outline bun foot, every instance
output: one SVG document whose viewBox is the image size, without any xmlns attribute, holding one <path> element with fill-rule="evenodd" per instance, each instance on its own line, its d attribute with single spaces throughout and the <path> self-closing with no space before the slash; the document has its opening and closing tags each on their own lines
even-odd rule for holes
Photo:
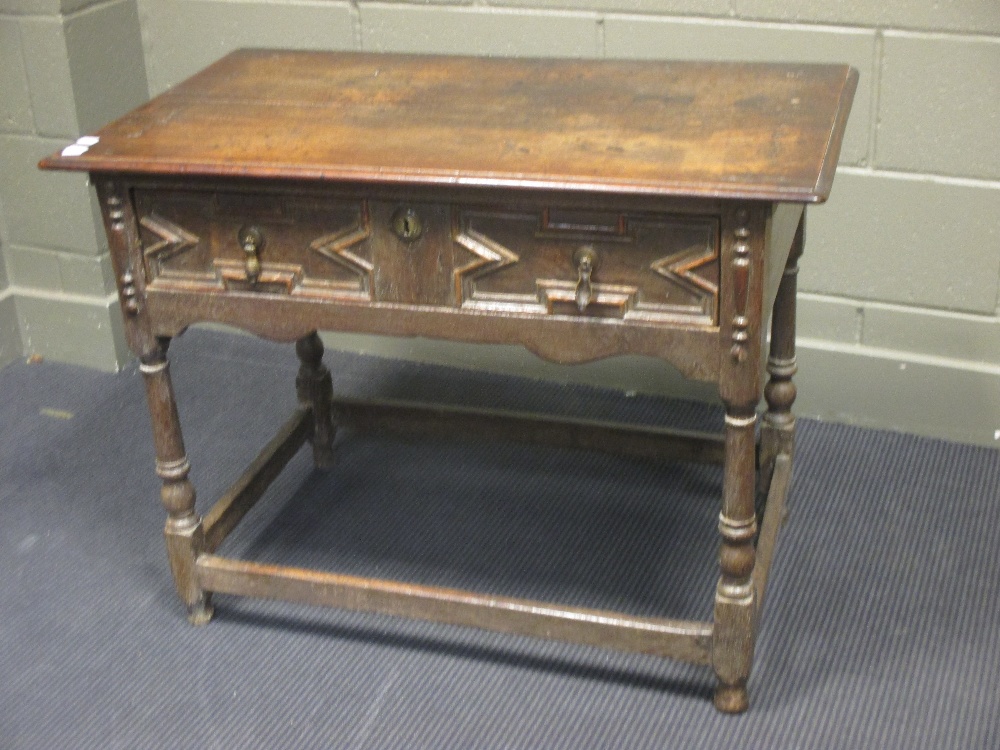
<svg viewBox="0 0 1000 750">
<path fill-rule="evenodd" d="M 193 625 L 200 626 L 208 624 L 214 615 L 214 608 L 206 597 L 188 608 L 188 621 Z"/>
<path fill-rule="evenodd" d="M 314 464 L 317 469 L 323 470 L 332 469 L 336 463 L 335 453 L 331 446 L 322 446 L 314 445 Z"/>
<path fill-rule="evenodd" d="M 745 685 L 719 685 L 716 689 L 713 702 L 717 710 L 724 713 L 736 714 L 745 712 L 749 706 L 748 693 Z"/>
</svg>

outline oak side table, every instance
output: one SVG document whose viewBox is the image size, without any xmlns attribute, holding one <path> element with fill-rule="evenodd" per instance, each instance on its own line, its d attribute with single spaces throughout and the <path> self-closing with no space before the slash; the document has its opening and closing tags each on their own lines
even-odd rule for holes
<svg viewBox="0 0 1000 750">
<path fill-rule="evenodd" d="M 211 618 L 211 592 L 284 599 L 420 618 L 650 653 L 712 666 L 719 680 L 714 703 L 721 711 L 744 711 L 758 620 L 792 469 L 796 271 L 803 242 L 804 206 L 828 198 L 858 74 L 848 66 L 497 59 L 246 50 L 236 52 L 115 122 L 42 161 L 42 168 L 88 171 L 97 190 L 114 265 L 128 342 L 141 361 L 152 421 L 171 571 L 192 623 Z M 482 432 L 582 447 L 723 464 L 720 574 L 711 623 L 651 618 L 225 558 L 215 550 L 299 448 L 309 441 L 318 467 L 331 466 L 334 429 L 347 424 Z M 726 411 L 724 435 L 684 434 L 578 421 L 531 420 L 520 416 L 335 400 L 317 329 L 522 345 L 549 360 L 571 364 L 625 353 L 660 357 L 691 378 L 716 383 Z M 269 339 L 297 342 L 299 409 L 205 517 L 198 515 L 165 354 L 170 339 L 200 320 L 238 326 Z M 758 433 L 757 407 L 763 391 L 767 404 Z"/>
</svg>

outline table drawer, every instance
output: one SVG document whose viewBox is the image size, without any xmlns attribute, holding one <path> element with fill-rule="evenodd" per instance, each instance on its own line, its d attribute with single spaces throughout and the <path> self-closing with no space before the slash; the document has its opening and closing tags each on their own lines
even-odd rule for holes
<svg viewBox="0 0 1000 750">
<path fill-rule="evenodd" d="M 303 195 L 257 194 L 212 191 L 144 189 L 133 192 L 144 258 L 147 288 L 218 293 L 288 295 L 354 303 L 430 306 L 526 315 L 718 323 L 719 219 L 713 216 L 576 209 L 547 204 L 528 208 Z"/>
<path fill-rule="evenodd" d="M 463 307 L 544 314 L 696 321 L 717 324 L 719 265 L 718 219 L 712 217 L 565 209 L 554 207 L 517 211 L 459 207 L 454 210 L 454 243 L 472 257 L 455 269 L 456 298 Z"/>
<path fill-rule="evenodd" d="M 207 292 L 243 292 L 371 299 L 372 266 L 365 254 L 371 233 L 365 201 L 334 201 L 298 196 L 292 197 L 260 196 L 237 193 L 139 189 L 133 192 L 148 288 L 171 288 Z M 255 251 L 260 273 L 252 280 L 239 234 L 246 229 L 257 231 L 260 242 Z"/>
</svg>

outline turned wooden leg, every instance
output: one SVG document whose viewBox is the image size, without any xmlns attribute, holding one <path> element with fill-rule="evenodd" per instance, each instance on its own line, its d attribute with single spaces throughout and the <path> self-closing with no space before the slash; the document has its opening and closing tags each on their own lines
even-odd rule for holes
<svg viewBox="0 0 1000 750">
<path fill-rule="evenodd" d="M 324 347 L 318 335 L 315 331 L 296 341 L 296 353 L 301 363 L 296 382 L 297 395 L 300 403 L 311 408 L 313 424 L 311 438 L 315 465 L 319 468 L 330 468 L 334 462 L 332 446 L 335 430 L 332 421 L 331 411 L 332 393 L 332 380 L 330 372 L 322 362 Z"/>
<path fill-rule="evenodd" d="M 196 558 L 204 549 L 204 535 L 201 518 L 195 511 L 195 490 L 188 477 L 190 466 L 186 455 L 166 357 L 167 340 L 161 340 L 158 347 L 141 359 L 140 368 L 144 378 L 156 452 L 156 472 L 162 480 L 161 498 L 168 515 L 164 531 L 169 562 L 177 590 L 188 611 L 188 619 L 195 624 L 206 624 L 212 616 L 210 595 L 199 588 L 196 577 L 195 564 Z"/>
<path fill-rule="evenodd" d="M 760 483 L 759 492 L 766 498 L 776 457 L 781 453 L 792 457 L 794 444 L 795 419 L 791 410 L 796 397 L 796 388 L 792 379 L 797 370 L 795 350 L 796 304 L 798 261 L 803 249 L 805 214 L 803 213 L 790 252 L 776 298 L 772 315 L 770 347 L 767 369 L 770 377 L 764 391 L 768 407 L 764 416 L 761 430 Z"/>
<path fill-rule="evenodd" d="M 756 415 L 752 406 L 737 407 L 727 401 L 725 436 L 726 461 L 724 470 L 723 505 L 719 525 L 722 541 L 720 559 L 720 575 L 715 598 L 712 659 L 718 682 L 714 702 L 719 711 L 731 713 L 744 712 L 748 707 L 747 683 L 752 663 L 755 637 L 755 594 L 751 576 L 755 560 L 754 542 L 757 529 L 755 506 L 755 431 Z"/>
</svg>

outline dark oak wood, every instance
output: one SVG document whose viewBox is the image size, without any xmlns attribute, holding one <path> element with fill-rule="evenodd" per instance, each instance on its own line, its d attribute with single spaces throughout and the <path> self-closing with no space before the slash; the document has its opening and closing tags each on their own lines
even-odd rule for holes
<svg viewBox="0 0 1000 750">
<path fill-rule="evenodd" d="M 434 190 L 399 192 L 377 196 L 318 190 L 247 190 L 208 183 L 201 186 L 134 190 L 148 305 L 172 305 L 153 314 L 158 335 L 172 336 L 191 323 L 236 311 L 238 302 L 216 305 L 214 295 L 246 299 L 253 306 L 262 294 L 284 297 L 281 314 L 270 320 L 237 311 L 245 326 L 267 325 L 262 334 L 278 338 L 301 337 L 314 327 L 524 344 L 543 357 L 564 363 L 628 353 L 664 357 L 691 378 L 714 380 L 714 360 L 709 356 L 691 356 L 695 335 L 676 341 L 677 327 L 698 330 L 704 352 L 715 346 L 720 268 L 719 216 L 684 202 L 660 200 L 657 211 L 643 207 L 611 213 L 566 205 L 567 196 L 552 196 L 534 207 L 492 195 L 445 196 Z M 585 246 L 594 258 L 589 300 L 582 310 L 575 299 L 581 273 L 574 257 Z M 391 217 L 404 208 L 421 222 L 421 236 L 405 243 L 396 236 Z M 260 268 L 251 280 L 239 232 L 253 228 L 262 244 L 254 259 Z M 580 327 L 571 318 L 601 319 L 601 325 Z M 637 337 L 625 329 L 642 326 L 647 335 Z M 274 329 L 292 322 L 297 327 L 289 334 Z"/>
<path fill-rule="evenodd" d="M 330 372 L 322 362 L 324 348 L 318 334 L 314 331 L 296 341 L 296 352 L 301 363 L 296 382 L 296 388 L 299 402 L 308 408 L 311 419 L 311 428 L 309 438 L 312 444 L 314 461 L 317 468 L 330 468 L 333 464 L 332 444 L 335 432 L 331 417 L 332 377 Z"/>
<path fill-rule="evenodd" d="M 194 568 L 197 557 L 206 548 L 202 520 L 195 510 L 196 492 L 189 478 L 190 464 L 187 458 L 181 433 L 178 414 L 166 357 L 167 342 L 162 341 L 157 349 L 142 358 L 140 369 L 144 379 L 156 450 L 156 472 L 163 482 L 161 493 L 162 503 L 168 514 L 164 530 L 169 560 L 178 593 L 188 612 L 189 619 L 195 624 L 205 624 L 212 616 L 209 593 L 198 585 Z"/>
<path fill-rule="evenodd" d="M 45 168 L 89 171 L 97 188 L 130 348 L 142 359 L 166 515 L 167 552 L 177 589 L 193 623 L 210 619 L 212 592 L 282 598 L 636 650 L 712 666 L 719 680 L 714 705 L 726 712 L 745 711 L 756 633 L 790 480 L 794 439 L 795 277 L 804 239 L 804 204 L 826 200 L 858 75 L 847 66 L 485 59 L 309 52 L 240 51 L 40 165 Z M 338 426 L 453 436 L 488 436 L 723 464 L 720 569 L 711 623 L 657 619 L 226 559 L 213 553 L 302 445 L 309 440 L 317 467 L 335 466 L 334 436 Z M 724 435 L 714 436 L 425 405 L 363 404 L 335 399 L 318 329 L 522 345 L 553 361 L 571 363 L 624 354 L 660 357 L 688 377 L 717 384 L 726 411 Z M 296 342 L 299 409 L 203 520 L 198 516 L 166 356 L 170 338 L 201 321 L 230 324 L 274 340 Z M 768 400 L 757 444 L 754 435 L 762 392 Z M 771 342 L 763 387 L 765 332 L 770 318 Z M 759 519 L 756 498 L 768 501 Z"/>
<path fill-rule="evenodd" d="M 315 329 L 409 337 L 418 336 L 467 342 L 520 345 L 546 359 L 567 364 L 586 362 L 621 354 L 637 354 L 666 360 L 688 378 L 717 383 L 720 361 L 718 353 L 719 329 L 707 326 L 675 325 L 597 318 L 581 321 L 580 316 L 552 316 L 543 318 L 532 313 L 470 311 L 453 308 L 376 303 L 334 302 L 253 293 L 228 295 L 224 300 L 197 291 L 161 290 L 151 289 L 143 300 L 151 319 L 150 324 L 159 336 L 173 337 L 195 322 L 225 323 L 277 341 L 294 341 Z M 260 316 L 259 309 L 265 298 L 270 316 Z"/>
<path fill-rule="evenodd" d="M 246 50 L 235 52 L 97 134 L 102 141 L 80 156 L 55 158 L 46 165 L 95 172 L 227 175 L 305 179 L 502 186 L 815 202 L 828 195 L 857 73 L 847 66 L 722 63 L 494 59 L 365 54 L 346 52 L 284 52 Z"/>
<path fill-rule="evenodd" d="M 203 519 L 205 552 L 214 552 L 245 515 L 249 512 L 289 461 L 307 440 L 312 430 L 312 416 L 310 407 L 297 410 L 236 481 L 219 499 Z"/>
<path fill-rule="evenodd" d="M 540 416 L 535 414 L 398 402 L 363 402 L 339 398 L 334 400 L 333 409 L 338 426 L 405 434 L 432 435 L 444 437 L 503 439 L 572 448 L 604 451 L 658 460 L 680 460 L 704 463 L 723 464 L 725 455 L 723 437 L 714 434 L 584 420 Z"/>
<path fill-rule="evenodd" d="M 798 263 L 804 249 L 805 219 L 804 213 L 798 223 L 775 300 L 772 316 L 770 345 L 767 368 L 770 378 L 763 392 L 768 405 L 761 430 L 761 492 L 766 494 L 768 490 L 767 483 L 774 462 L 779 455 L 792 455 L 794 446 L 795 420 L 792 409 L 796 396 L 796 387 L 792 379 L 797 370 L 795 350 L 796 306 Z"/>
<path fill-rule="evenodd" d="M 709 662 L 711 627 L 708 623 L 631 616 L 613 612 L 554 605 L 547 603 L 450 589 L 328 573 L 311 570 L 226 559 L 212 555 L 201 555 L 197 564 L 198 581 L 204 587 L 216 592 L 279 599 L 422 619 L 664 656 L 701 664 Z"/>
<path fill-rule="evenodd" d="M 769 478 L 768 498 L 757 544 L 756 561 L 752 577 L 755 597 L 755 613 L 758 617 L 764 607 L 767 585 L 779 530 L 785 519 L 785 502 L 791 480 L 791 472 L 792 458 L 790 454 L 782 453 L 775 458 L 772 472 Z"/>
</svg>

